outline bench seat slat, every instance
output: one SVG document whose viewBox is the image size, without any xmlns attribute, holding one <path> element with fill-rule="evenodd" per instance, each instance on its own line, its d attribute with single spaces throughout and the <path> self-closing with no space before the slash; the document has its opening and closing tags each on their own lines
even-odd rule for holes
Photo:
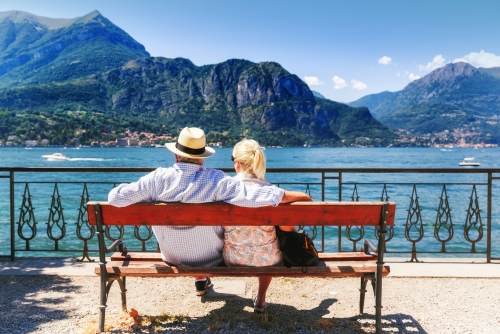
<svg viewBox="0 0 500 334">
<path fill-rule="evenodd" d="M 379 226 L 383 202 L 298 202 L 280 205 L 276 207 L 269 206 L 256 209 L 240 207 L 224 203 L 209 203 L 197 204 L 175 203 L 140 203 L 121 208 L 115 207 L 105 202 L 88 202 L 87 207 L 90 224 L 95 225 L 96 219 L 94 213 L 96 204 L 100 205 L 103 217 L 107 217 L 103 220 L 103 225 L 160 225 L 233 226 L 257 226 L 261 225 L 270 226 L 282 225 L 287 226 L 296 226 L 300 225 L 313 226 L 375 226 Z M 390 201 L 386 225 L 392 226 L 394 222 L 396 204 Z"/>
<path fill-rule="evenodd" d="M 320 260 L 325 261 L 376 261 L 378 257 L 374 254 L 366 254 L 363 252 L 346 252 L 344 253 L 318 253 Z M 116 252 L 111 255 L 111 261 L 162 261 L 161 254 L 159 253 L 148 253 L 130 252 L 126 255 L 121 255 L 120 252 Z"/>
<path fill-rule="evenodd" d="M 282 267 L 174 267 L 170 266 L 164 262 L 136 261 L 111 261 L 106 264 L 107 273 L 121 276 L 154 277 L 192 276 L 204 274 L 212 276 L 222 276 L 245 277 L 265 275 L 295 277 L 359 277 L 365 274 L 376 272 L 376 263 L 372 261 L 336 261 L 320 262 L 320 266 L 316 267 L 308 267 L 306 273 L 303 273 L 301 267 L 294 267 L 290 268 Z M 386 276 L 390 273 L 390 267 L 384 266 L 383 275 Z M 99 275 L 101 268 L 95 267 L 95 273 Z"/>
</svg>

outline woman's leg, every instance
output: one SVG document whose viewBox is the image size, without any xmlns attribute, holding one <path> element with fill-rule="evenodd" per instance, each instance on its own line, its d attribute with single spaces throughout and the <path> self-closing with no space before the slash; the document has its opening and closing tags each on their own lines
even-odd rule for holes
<svg viewBox="0 0 500 334">
<path fill-rule="evenodd" d="M 258 292 L 256 297 L 255 306 L 259 307 L 260 308 L 264 307 L 266 303 L 265 299 L 268 288 L 272 280 L 272 276 L 259 276 L 259 283 Z"/>
</svg>

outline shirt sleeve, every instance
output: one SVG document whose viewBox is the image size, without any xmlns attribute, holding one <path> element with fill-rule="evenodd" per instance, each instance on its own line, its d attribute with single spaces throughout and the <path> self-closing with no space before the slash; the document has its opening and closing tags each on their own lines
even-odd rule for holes
<svg viewBox="0 0 500 334">
<path fill-rule="evenodd" d="M 223 201 L 235 205 L 245 207 L 277 206 L 281 201 L 284 195 L 284 190 L 273 185 L 264 186 L 256 185 L 248 185 L 240 181 L 228 176 L 227 176 L 219 181 L 217 189 L 217 201 Z"/>
<path fill-rule="evenodd" d="M 143 202 L 150 202 L 154 201 L 151 194 L 154 194 L 154 176 L 157 171 L 155 170 L 147 175 L 142 177 L 138 181 L 128 184 L 121 184 L 110 191 L 108 195 L 108 203 L 114 206 L 119 207 L 124 207 L 133 204 Z"/>
</svg>

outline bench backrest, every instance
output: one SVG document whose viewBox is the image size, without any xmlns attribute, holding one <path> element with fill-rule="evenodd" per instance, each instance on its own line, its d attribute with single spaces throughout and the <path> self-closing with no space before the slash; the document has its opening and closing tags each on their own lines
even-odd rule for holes
<svg viewBox="0 0 500 334">
<path fill-rule="evenodd" d="M 276 207 L 246 208 L 223 203 L 188 204 L 184 203 L 140 203 L 120 208 L 110 205 L 106 202 L 88 202 L 87 207 L 89 221 L 91 225 L 96 225 L 96 216 L 100 215 L 102 224 L 107 225 L 196 225 L 215 226 L 219 225 L 226 226 L 236 225 L 245 226 L 259 225 L 286 226 L 311 225 L 340 226 L 376 226 L 381 224 L 382 212 L 385 202 L 298 202 L 280 205 Z M 388 212 L 385 225 L 390 226 L 394 225 L 396 205 L 394 202 L 388 202 Z"/>
</svg>

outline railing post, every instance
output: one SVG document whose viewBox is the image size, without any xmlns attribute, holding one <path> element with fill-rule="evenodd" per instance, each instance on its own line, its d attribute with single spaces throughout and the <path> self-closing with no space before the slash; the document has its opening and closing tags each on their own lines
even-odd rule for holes
<svg viewBox="0 0 500 334">
<path fill-rule="evenodd" d="M 339 172 L 338 183 L 338 197 L 340 203 L 342 200 L 342 172 Z M 342 240 L 342 228 L 340 225 L 338 228 L 338 252 L 341 252 Z"/>
<path fill-rule="evenodd" d="M 325 200 L 325 173 L 323 170 L 321 173 L 322 177 L 321 182 L 321 191 L 322 189 L 321 201 L 324 202 Z M 322 240 L 321 245 L 321 251 L 324 252 L 325 250 L 325 226 L 322 226 L 321 229 Z"/>
<path fill-rule="evenodd" d="M 492 224 L 492 173 L 488 171 L 488 178 L 487 193 L 488 191 L 487 200 L 487 253 L 487 263 L 491 263 L 491 242 L 492 230 L 491 232 Z"/>
<path fill-rule="evenodd" d="M 9 172 L 9 182 L 10 192 L 9 190 L 10 198 L 10 231 L 11 247 L 10 245 L 11 252 L 10 257 L 11 261 L 15 261 L 15 215 L 14 194 L 14 171 L 11 169 Z"/>
<path fill-rule="evenodd" d="M 323 170 L 321 176 L 322 174 L 321 187 L 322 193 L 321 197 L 321 201 L 325 201 L 325 173 Z"/>
</svg>

